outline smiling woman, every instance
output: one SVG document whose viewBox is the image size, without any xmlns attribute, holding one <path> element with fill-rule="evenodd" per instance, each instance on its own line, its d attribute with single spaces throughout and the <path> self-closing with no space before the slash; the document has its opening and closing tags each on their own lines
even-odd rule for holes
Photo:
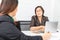
<svg viewBox="0 0 60 40">
<path fill-rule="evenodd" d="M 31 28 L 31 31 L 35 32 L 33 31 L 37 31 L 40 32 L 38 31 L 44 32 L 45 29 L 45 25 L 46 21 L 49 21 L 48 17 L 44 16 L 44 10 L 42 6 L 37 6 L 35 9 L 35 14 L 36 15 L 32 16 L 30 28 L 31 26 L 30 30 Z"/>
</svg>

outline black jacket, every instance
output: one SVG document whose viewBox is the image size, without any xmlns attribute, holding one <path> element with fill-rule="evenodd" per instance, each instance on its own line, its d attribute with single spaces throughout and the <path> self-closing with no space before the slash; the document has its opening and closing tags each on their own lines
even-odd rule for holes
<svg viewBox="0 0 60 40">
<path fill-rule="evenodd" d="M 27 36 L 21 32 L 20 33 L 19 28 L 18 30 L 13 22 L 12 22 L 10 17 L 6 15 L 2 15 L 4 16 L 0 16 L 0 40 L 42 40 L 42 37 L 40 36 L 33 36 L 31 37 L 32 36 Z"/>
<path fill-rule="evenodd" d="M 5 15 L 1 16 L 0 17 L 0 37 L 10 40 L 14 40 L 18 38 L 20 35 L 20 31 L 19 31 L 11 20 L 9 16 Z"/>
</svg>

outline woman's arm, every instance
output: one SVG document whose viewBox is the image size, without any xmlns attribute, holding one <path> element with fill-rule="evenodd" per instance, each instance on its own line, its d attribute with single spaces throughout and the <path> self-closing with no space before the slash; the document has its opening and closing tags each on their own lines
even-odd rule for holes
<svg viewBox="0 0 60 40">
<path fill-rule="evenodd" d="M 39 26 L 35 26 L 35 17 L 33 15 L 31 21 L 30 26 L 30 30 L 33 31 L 39 30 L 41 28 Z"/>
<path fill-rule="evenodd" d="M 37 27 L 30 27 L 30 29 L 31 31 L 40 30 L 41 27 L 39 26 L 35 26 Z"/>
<path fill-rule="evenodd" d="M 38 31 L 39 30 L 44 31 L 45 27 L 43 25 L 39 26 L 35 26 L 36 20 L 35 16 L 32 16 L 30 27 L 30 31 Z"/>
<path fill-rule="evenodd" d="M 43 26 L 37 26 L 35 27 L 30 27 L 30 31 L 40 31 L 38 30 L 44 31 L 45 29 L 45 27 Z"/>
</svg>

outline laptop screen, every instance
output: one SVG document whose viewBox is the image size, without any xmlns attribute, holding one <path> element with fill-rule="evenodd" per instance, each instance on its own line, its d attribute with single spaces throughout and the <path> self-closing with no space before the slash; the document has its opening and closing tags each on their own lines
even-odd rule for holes
<svg viewBox="0 0 60 40">
<path fill-rule="evenodd" d="M 46 32 L 56 32 L 57 30 L 58 22 L 46 22 L 45 31 Z"/>
</svg>

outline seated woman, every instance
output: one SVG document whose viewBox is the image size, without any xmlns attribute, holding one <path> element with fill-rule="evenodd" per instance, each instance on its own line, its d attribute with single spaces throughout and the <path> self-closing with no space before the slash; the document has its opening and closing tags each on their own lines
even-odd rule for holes
<svg viewBox="0 0 60 40">
<path fill-rule="evenodd" d="M 45 26 L 46 21 L 50 21 L 48 19 L 48 17 L 44 16 L 44 10 L 42 6 L 37 6 L 35 9 L 35 15 L 33 16 L 32 17 L 30 28 L 30 30 L 34 32 L 35 31 L 39 31 L 44 32 Z"/>
</svg>

